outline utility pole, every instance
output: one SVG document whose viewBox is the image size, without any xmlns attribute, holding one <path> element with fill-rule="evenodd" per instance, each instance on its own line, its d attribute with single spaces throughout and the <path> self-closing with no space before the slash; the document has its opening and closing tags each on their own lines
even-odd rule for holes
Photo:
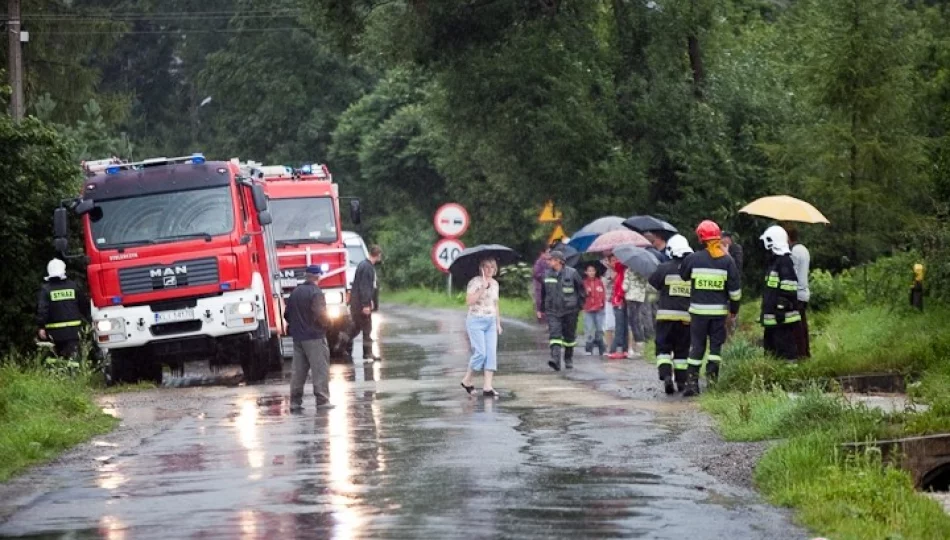
<svg viewBox="0 0 950 540">
<path fill-rule="evenodd" d="M 9 58 L 9 78 L 12 89 L 10 113 L 14 120 L 18 122 L 24 117 L 25 109 L 23 86 L 23 70 L 21 40 L 21 0 L 8 0 L 7 22 Z"/>
</svg>

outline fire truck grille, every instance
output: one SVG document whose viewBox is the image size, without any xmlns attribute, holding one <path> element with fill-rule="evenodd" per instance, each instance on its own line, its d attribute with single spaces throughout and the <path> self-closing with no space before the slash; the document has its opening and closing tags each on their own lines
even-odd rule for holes
<svg viewBox="0 0 950 540">
<path fill-rule="evenodd" d="M 213 257 L 191 260 L 181 261 L 168 265 L 157 265 L 128 268 L 119 270 L 119 278 L 122 294 L 132 294 L 194 286 L 214 284 L 219 283 L 219 275 L 217 259 Z"/>
</svg>

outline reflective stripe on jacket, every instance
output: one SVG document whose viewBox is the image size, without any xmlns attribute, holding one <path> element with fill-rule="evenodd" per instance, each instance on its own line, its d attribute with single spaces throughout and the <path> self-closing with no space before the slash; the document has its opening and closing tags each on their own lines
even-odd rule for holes
<svg viewBox="0 0 950 540">
<path fill-rule="evenodd" d="M 543 305 L 545 313 L 555 316 L 559 316 L 579 311 L 583 305 L 585 297 L 584 285 L 579 273 L 572 267 L 564 266 L 559 273 L 550 268 L 544 277 L 542 292 Z"/>
<path fill-rule="evenodd" d="M 47 330 L 50 339 L 56 342 L 70 341 L 79 339 L 80 330 L 84 321 L 89 319 L 90 304 L 87 297 L 74 281 L 67 279 L 52 279 L 42 286 L 37 298 L 37 313 L 35 319 L 37 326 Z"/>
<path fill-rule="evenodd" d="M 702 250 L 687 257 L 680 266 L 679 273 L 682 280 L 691 282 L 689 311 L 692 315 L 709 316 L 724 316 L 730 313 L 738 313 L 741 296 L 741 282 L 739 273 L 734 260 L 727 256 L 714 259 L 708 250 Z"/>
<path fill-rule="evenodd" d="M 772 256 L 770 263 L 765 276 L 765 287 L 763 295 L 762 308 L 760 321 L 763 326 L 772 326 L 795 323 L 802 319 L 797 307 L 798 284 L 793 262 L 789 254 L 780 256 Z"/>
<path fill-rule="evenodd" d="M 690 322 L 690 317 L 689 309 L 690 305 L 691 283 L 681 278 L 679 272 L 683 259 L 673 259 L 660 265 L 648 281 L 651 286 L 659 291 L 659 300 L 656 321 L 671 321 Z"/>
</svg>

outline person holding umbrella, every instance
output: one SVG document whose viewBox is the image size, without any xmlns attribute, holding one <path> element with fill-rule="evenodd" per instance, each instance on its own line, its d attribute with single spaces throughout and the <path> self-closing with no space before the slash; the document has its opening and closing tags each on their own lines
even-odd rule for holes
<svg viewBox="0 0 950 540">
<path fill-rule="evenodd" d="M 672 259 L 660 265 L 650 278 L 649 283 L 660 292 L 659 306 L 656 324 L 656 359 L 659 377 L 664 383 L 665 394 L 671 394 L 686 390 L 689 351 L 690 347 L 690 323 L 691 317 L 689 312 L 691 291 L 690 282 L 683 279 L 680 275 L 680 269 L 686 256 L 693 252 L 686 238 L 680 235 L 675 235 L 667 242 Z"/>
<path fill-rule="evenodd" d="M 502 334 L 501 318 L 499 304 L 499 284 L 494 278 L 500 265 L 511 265 L 519 259 L 518 254 L 509 248 L 498 244 L 476 246 L 463 250 L 451 265 L 449 270 L 453 277 L 460 282 L 467 282 L 466 295 L 466 302 L 469 308 L 466 326 L 472 351 L 467 371 L 460 384 L 470 396 L 474 391 L 473 379 L 476 372 L 483 371 L 483 395 L 487 397 L 499 397 L 499 393 L 493 388 L 493 377 L 497 369 L 497 348 L 498 336 Z"/>
<path fill-rule="evenodd" d="M 502 334 L 499 304 L 499 284 L 494 278 L 497 272 L 497 263 L 493 258 L 485 257 L 479 264 L 479 275 L 470 280 L 467 287 L 466 302 L 469 308 L 466 326 L 472 350 L 472 354 L 467 371 L 461 383 L 466 392 L 471 395 L 474 391 L 473 379 L 476 372 L 483 371 L 483 396 L 498 397 L 498 393 L 493 387 L 493 376 L 497 368 L 497 348 L 498 336 Z"/>
<path fill-rule="evenodd" d="M 560 371 L 562 352 L 565 369 L 573 369 L 573 351 L 576 344 L 576 331 L 579 313 L 585 301 L 585 290 L 583 280 L 575 269 L 567 265 L 563 251 L 553 250 L 549 260 L 549 269 L 544 278 L 544 286 L 542 290 L 542 301 L 545 311 L 537 313 L 538 318 L 547 317 L 551 359 L 548 364 L 554 371 Z"/>
<path fill-rule="evenodd" d="M 712 220 L 704 220 L 696 229 L 697 238 L 706 248 L 687 257 L 680 267 L 680 278 L 690 282 L 690 326 L 691 342 L 687 372 L 687 383 L 683 395 L 689 397 L 699 394 L 699 375 L 709 340 L 709 353 L 706 373 L 709 381 L 717 380 L 722 359 L 721 350 L 726 338 L 726 327 L 731 324 L 738 312 L 741 298 L 741 279 L 733 259 L 727 255 L 721 241 L 721 228 Z"/>
</svg>

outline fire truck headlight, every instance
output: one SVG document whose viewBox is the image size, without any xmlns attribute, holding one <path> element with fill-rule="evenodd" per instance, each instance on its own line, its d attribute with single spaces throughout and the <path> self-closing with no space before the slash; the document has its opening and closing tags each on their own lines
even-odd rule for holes
<svg viewBox="0 0 950 540">
<path fill-rule="evenodd" d="M 96 322 L 96 328 L 98 332 L 103 333 L 108 333 L 112 331 L 114 326 L 112 320 L 107 319 L 105 320 L 101 320 Z"/>
<path fill-rule="evenodd" d="M 334 291 L 332 292 L 325 292 L 325 299 L 328 306 L 333 305 L 339 305 L 345 303 L 345 293 L 341 292 Z"/>
<path fill-rule="evenodd" d="M 126 340 L 126 329 L 124 320 L 119 318 L 112 318 L 110 319 L 103 319 L 95 322 L 95 326 L 98 343 L 113 343 Z"/>
<path fill-rule="evenodd" d="M 339 318 L 342 314 L 342 305 L 338 304 L 327 305 L 327 311 L 328 315 L 331 319 L 335 319 Z"/>
<path fill-rule="evenodd" d="M 227 305 L 227 312 L 229 316 L 239 316 L 251 315 L 255 313 L 255 305 L 251 302 L 235 302 Z"/>
</svg>

